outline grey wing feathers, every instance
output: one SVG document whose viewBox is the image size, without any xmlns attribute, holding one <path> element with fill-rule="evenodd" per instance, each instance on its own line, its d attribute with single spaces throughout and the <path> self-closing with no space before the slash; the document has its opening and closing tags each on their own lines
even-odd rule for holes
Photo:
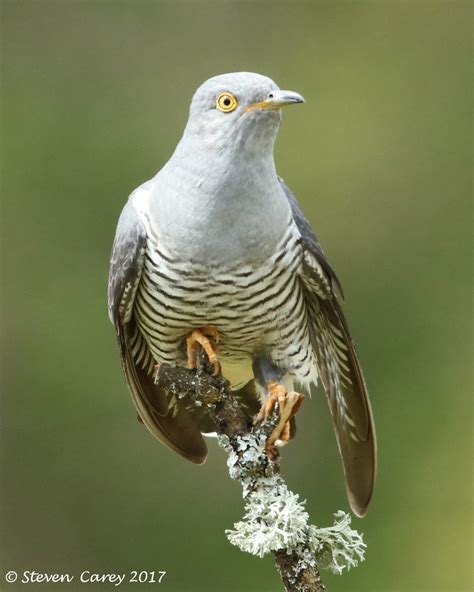
<svg viewBox="0 0 474 592">
<path fill-rule="evenodd" d="M 320 270 L 319 277 L 319 282 L 328 283 L 330 290 L 331 295 L 335 287 L 343 298 L 344 295 L 342 287 L 336 274 L 328 262 L 320 244 L 313 231 L 307 219 L 301 209 L 295 197 L 282 178 L 278 178 L 289 202 L 294 220 L 299 230 L 306 253 L 305 253 L 308 264 Z"/>
<path fill-rule="evenodd" d="M 152 374 L 134 359 L 132 346 L 138 330 L 133 311 L 134 300 L 143 270 L 146 250 L 146 230 L 135 209 L 133 202 L 129 199 L 123 210 L 118 223 L 111 257 L 108 290 L 108 308 L 110 318 L 116 329 L 122 364 L 132 398 L 140 418 L 151 433 L 167 446 L 193 462 L 200 464 L 206 459 L 207 449 L 200 432 L 188 411 L 176 403 L 171 405 L 167 395 L 155 384 Z"/>
<path fill-rule="evenodd" d="M 130 199 L 123 209 L 118 222 L 111 256 L 108 289 L 108 307 L 110 320 L 116 327 L 120 323 L 129 322 L 136 290 L 142 273 L 146 247 L 146 231 L 134 208 L 133 204 Z"/>
<path fill-rule="evenodd" d="M 372 495 L 376 472 L 376 446 L 375 431 L 369 397 L 356 351 L 343 313 L 335 292 L 334 287 L 342 294 L 342 290 L 335 274 L 327 261 L 319 243 L 293 195 L 286 185 L 281 181 L 284 190 L 289 200 L 295 222 L 299 229 L 304 253 L 303 270 L 303 289 L 306 301 L 312 345 L 316 355 L 318 370 L 328 401 L 345 472 L 348 497 L 353 511 L 361 517 L 365 514 Z"/>
</svg>

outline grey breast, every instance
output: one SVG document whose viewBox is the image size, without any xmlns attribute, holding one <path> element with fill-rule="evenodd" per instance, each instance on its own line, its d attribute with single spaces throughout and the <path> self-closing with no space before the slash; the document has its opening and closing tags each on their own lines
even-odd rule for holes
<svg viewBox="0 0 474 592">
<path fill-rule="evenodd" d="M 214 212 L 214 222 L 208 222 L 192 212 L 193 202 L 201 205 L 205 198 L 199 196 L 189 201 L 187 209 L 180 212 L 172 211 L 173 219 L 180 219 L 179 236 L 173 235 L 173 225 L 162 221 L 166 213 L 166 207 L 144 210 L 148 233 L 145 263 L 135 302 L 135 314 L 138 326 L 133 342 L 133 350 L 138 362 L 145 367 L 153 367 L 153 361 L 174 363 L 183 360 L 183 340 L 192 329 L 205 325 L 216 326 L 221 336 L 221 358 L 234 361 L 248 357 L 260 349 L 272 348 L 275 361 L 285 362 L 285 366 L 293 368 L 303 378 L 308 376 L 314 363 L 312 359 L 299 274 L 302 262 L 302 253 L 299 233 L 295 225 L 286 197 L 282 194 L 283 208 L 274 207 L 270 213 L 267 207 L 258 212 L 238 211 L 247 206 L 244 195 L 238 203 L 227 200 L 226 212 Z M 223 245 L 233 244 L 232 255 L 222 257 Z M 229 219 L 233 222 L 238 241 L 227 228 Z M 242 229 L 242 215 L 252 228 Z M 183 228 L 189 228 L 189 241 L 183 236 Z M 207 232 L 199 231 L 199 224 L 207 225 Z M 252 199 L 252 207 L 259 209 L 259 203 Z M 217 225 L 217 231 L 213 237 L 209 229 L 216 231 Z M 233 202 L 237 206 L 230 212 Z M 166 188 L 170 200 L 170 188 Z M 154 205 L 158 201 L 155 194 Z M 275 210 L 279 218 L 275 220 Z"/>
</svg>

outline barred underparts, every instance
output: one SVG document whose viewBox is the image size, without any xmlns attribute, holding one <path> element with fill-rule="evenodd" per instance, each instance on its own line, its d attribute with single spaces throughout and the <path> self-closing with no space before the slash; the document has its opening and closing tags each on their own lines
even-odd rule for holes
<svg viewBox="0 0 474 592">
<path fill-rule="evenodd" d="M 219 330 L 222 363 L 250 363 L 253 353 L 270 348 L 274 349 L 273 359 L 287 367 L 296 378 L 306 382 L 316 367 L 310 341 L 302 282 L 300 275 L 303 257 L 299 234 L 291 218 L 285 234 L 278 243 L 274 255 L 265 261 L 238 261 L 227 267 L 217 269 L 180 260 L 176 255 L 167 251 L 156 235 L 148 236 L 144 266 L 135 301 L 135 317 L 138 325 L 133 340 L 133 354 L 136 361 L 150 372 L 156 362 L 174 363 L 182 357 L 184 339 L 194 329 L 208 324 Z"/>
</svg>

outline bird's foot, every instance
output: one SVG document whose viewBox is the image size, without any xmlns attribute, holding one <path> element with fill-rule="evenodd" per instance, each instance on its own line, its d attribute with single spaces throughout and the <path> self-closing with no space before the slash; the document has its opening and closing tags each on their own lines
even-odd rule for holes
<svg viewBox="0 0 474 592">
<path fill-rule="evenodd" d="M 187 352 L 187 362 L 188 368 L 195 369 L 198 365 L 197 355 L 200 345 L 204 350 L 213 369 L 213 375 L 215 376 L 219 374 L 221 367 L 217 355 L 217 345 L 219 342 L 219 334 L 217 328 L 210 326 L 204 326 L 194 331 L 186 338 Z"/>
<path fill-rule="evenodd" d="M 266 419 L 273 411 L 278 402 L 280 418 L 278 423 L 269 436 L 266 443 L 266 451 L 269 457 L 274 461 L 278 455 L 278 447 L 282 447 L 288 442 L 291 437 L 291 425 L 290 420 L 299 409 L 304 399 L 304 396 L 294 391 L 287 391 L 283 385 L 273 380 L 267 383 L 268 394 L 267 399 L 254 419 L 254 425 Z"/>
</svg>

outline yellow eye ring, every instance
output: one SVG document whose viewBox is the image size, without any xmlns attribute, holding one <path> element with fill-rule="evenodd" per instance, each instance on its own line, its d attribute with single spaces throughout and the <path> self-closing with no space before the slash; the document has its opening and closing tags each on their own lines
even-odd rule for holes
<svg viewBox="0 0 474 592">
<path fill-rule="evenodd" d="M 229 92 L 222 92 L 217 96 L 216 101 L 216 107 L 220 112 L 228 113 L 233 111 L 238 107 L 238 102 L 235 96 Z"/>
</svg>

